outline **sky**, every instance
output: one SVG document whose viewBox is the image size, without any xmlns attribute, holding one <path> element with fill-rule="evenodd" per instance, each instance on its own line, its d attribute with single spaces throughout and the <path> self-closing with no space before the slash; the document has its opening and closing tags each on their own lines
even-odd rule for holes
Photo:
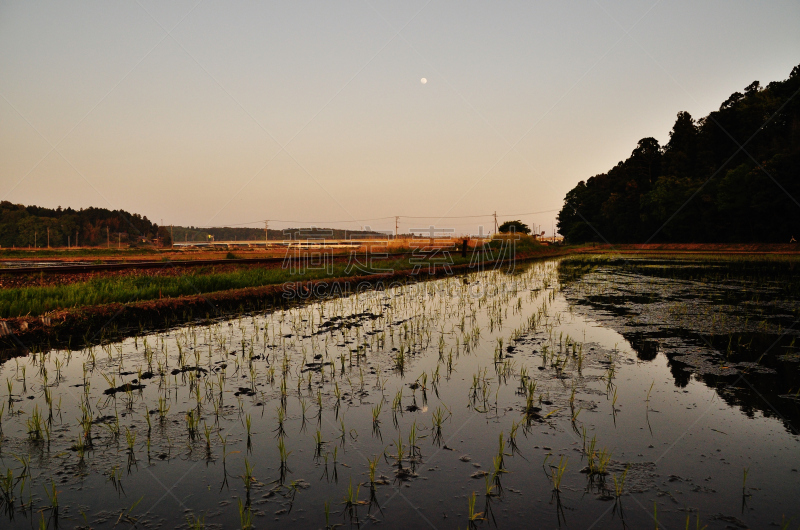
<svg viewBox="0 0 800 530">
<path fill-rule="evenodd" d="M 493 230 L 493 212 L 500 220 L 519 219 L 549 234 L 565 194 L 580 181 L 607 170 L 629 156 L 639 139 L 651 136 L 665 143 L 679 110 L 700 118 L 753 81 L 784 80 L 800 61 L 800 1 L 659 1 L 515 2 L 408 0 L 389 2 L 360 1 L 224 2 L 213 1 L 49 2 L 0 0 L 0 200 L 51 207 L 103 207 L 141 213 L 157 223 L 199 226 L 292 226 L 391 229 L 400 215 L 400 232 L 431 226 L 461 234 Z"/>
</svg>

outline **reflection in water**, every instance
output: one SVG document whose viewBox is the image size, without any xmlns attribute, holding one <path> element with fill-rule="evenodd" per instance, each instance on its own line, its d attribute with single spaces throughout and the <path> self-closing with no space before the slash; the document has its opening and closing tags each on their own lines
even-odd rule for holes
<svg viewBox="0 0 800 530">
<path fill-rule="evenodd" d="M 656 260 L 611 260 L 594 258 L 561 261 L 559 274 L 567 299 L 578 307 L 591 308 L 590 314 L 600 312 L 603 323 L 620 332 L 642 361 L 653 361 L 660 351 L 666 356 L 676 387 L 685 388 L 694 377 L 715 389 L 728 404 L 741 407 L 749 416 L 754 411 L 780 419 L 791 433 L 797 434 L 800 423 L 800 345 L 795 346 L 800 330 L 797 326 L 798 304 L 792 281 L 786 281 L 793 273 L 793 267 L 776 271 L 773 263 L 756 263 L 749 267 L 739 263 L 729 267 L 699 262 Z M 764 267 L 770 269 L 765 277 Z"/>
</svg>

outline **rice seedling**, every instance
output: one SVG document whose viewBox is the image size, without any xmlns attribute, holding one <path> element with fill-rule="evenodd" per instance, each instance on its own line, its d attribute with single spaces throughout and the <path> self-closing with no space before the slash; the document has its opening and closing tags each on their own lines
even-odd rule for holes
<svg viewBox="0 0 800 530">
<path fill-rule="evenodd" d="M 2 499 L 6 506 L 13 506 L 15 501 L 14 494 L 14 487 L 15 483 L 13 470 L 9 467 L 6 471 L 6 475 L 0 475 L 0 495 L 2 495 Z"/>
<path fill-rule="evenodd" d="M 550 465 L 550 471 L 549 476 L 551 480 L 553 487 L 553 491 L 560 491 L 561 485 L 562 480 L 567 468 L 567 457 L 561 456 L 558 464 L 554 466 L 555 465 Z"/>
<path fill-rule="evenodd" d="M 517 447 L 516 439 L 519 427 L 521 422 L 512 421 L 512 424 L 509 432 L 509 436 L 507 442 L 509 448 L 512 452 L 512 454 L 518 450 L 518 445 Z"/>
<path fill-rule="evenodd" d="M 167 404 L 165 399 L 163 397 L 159 397 L 158 402 L 158 411 L 159 421 L 163 424 L 166 418 L 166 416 L 170 408 Z"/>
<path fill-rule="evenodd" d="M 281 465 L 285 467 L 288 460 L 288 456 L 293 452 L 287 451 L 284 443 L 284 439 L 282 437 L 278 439 L 278 446 Z"/>
<path fill-rule="evenodd" d="M 249 460 L 245 457 L 244 466 L 244 473 L 241 477 L 248 494 L 252 485 L 255 481 L 254 477 L 253 472 L 254 467 L 250 465 Z"/>
<path fill-rule="evenodd" d="M 437 407 L 437 409 L 433 412 L 432 416 L 433 432 L 433 439 L 435 443 L 439 443 L 441 441 L 442 433 L 442 427 L 444 419 L 445 419 L 444 412 L 441 407 Z"/>
<path fill-rule="evenodd" d="M 505 446 L 503 432 L 500 432 L 499 437 L 499 442 L 498 453 L 496 457 L 497 461 L 495 467 L 495 475 L 499 475 L 499 473 L 505 473 L 504 464 L 504 450 Z"/>
<path fill-rule="evenodd" d="M 110 470 L 108 474 L 109 480 L 114 488 L 118 493 L 118 494 L 124 492 L 121 481 L 122 477 L 122 471 L 118 465 L 114 465 Z"/>
<path fill-rule="evenodd" d="M 699 514 L 696 514 L 695 521 L 695 530 L 705 530 L 708 525 L 703 525 L 701 528 L 700 523 L 701 525 Z M 687 514 L 686 521 L 685 530 L 689 530 L 690 520 L 690 514 Z M 782 529 L 788 529 L 788 522 L 785 526 L 781 526 Z"/>
<path fill-rule="evenodd" d="M 480 520 L 486 520 L 483 516 L 483 512 L 475 512 L 476 496 L 476 492 L 473 492 L 468 498 L 468 521 L 471 525 Z"/>
<path fill-rule="evenodd" d="M 660 526 L 659 525 L 657 513 L 657 503 L 658 502 L 654 501 L 654 507 L 653 518 L 655 526 L 655 530 L 659 530 Z"/>
<path fill-rule="evenodd" d="M 749 468 L 744 466 L 743 471 L 742 493 L 743 496 L 750 496 L 747 492 L 746 483 L 749 470 Z"/>
<path fill-rule="evenodd" d="M 204 422 L 204 435 L 206 442 L 206 450 L 207 458 L 211 458 L 211 437 L 212 429 Z"/>
<path fill-rule="evenodd" d="M 326 500 L 324 503 L 325 528 L 327 530 L 332 528 L 330 521 L 330 505 L 329 501 Z"/>
<path fill-rule="evenodd" d="M 380 422 L 379 418 L 383 402 L 381 399 L 378 403 L 378 404 L 372 407 L 372 417 L 373 425 L 376 425 L 380 423 Z"/>
<path fill-rule="evenodd" d="M 617 475 L 613 475 L 614 491 L 615 497 L 618 498 L 622 496 L 624 489 L 625 480 L 630 466 L 628 464 L 618 478 Z"/>
<path fill-rule="evenodd" d="M 373 459 L 367 459 L 368 463 L 369 482 L 373 488 L 375 484 L 375 475 L 379 458 L 376 454 Z"/>
<path fill-rule="evenodd" d="M 49 490 L 45 483 L 44 488 L 50 504 L 50 509 L 55 516 L 57 516 L 59 507 L 58 498 L 58 491 L 55 483 L 51 478 L 51 486 Z"/>
<path fill-rule="evenodd" d="M 39 441 L 43 439 L 42 433 L 43 431 L 42 418 L 37 405 L 35 405 L 34 408 L 26 422 L 27 426 L 27 431 L 30 441 Z"/>
<path fill-rule="evenodd" d="M 135 431 L 132 431 L 125 427 L 126 441 L 128 448 L 128 453 L 132 455 L 134 452 L 134 448 L 136 439 L 136 435 Z"/>
<path fill-rule="evenodd" d="M 203 530 L 205 527 L 205 513 L 201 516 L 197 516 L 193 514 L 186 514 L 186 523 L 187 527 L 191 530 Z"/>
<path fill-rule="evenodd" d="M 321 431 L 317 430 L 314 437 L 315 445 L 315 456 L 318 457 L 320 456 L 324 447 L 325 442 L 323 441 Z"/>
<path fill-rule="evenodd" d="M 188 410 L 185 415 L 187 431 L 191 440 L 194 440 L 196 436 L 198 431 L 199 421 L 199 415 L 193 410 Z"/>
<path fill-rule="evenodd" d="M 238 506 L 240 521 L 240 526 L 242 530 L 249 530 L 253 528 L 252 519 L 252 513 L 249 501 L 246 505 L 242 503 L 241 499 L 238 499 Z"/>
</svg>

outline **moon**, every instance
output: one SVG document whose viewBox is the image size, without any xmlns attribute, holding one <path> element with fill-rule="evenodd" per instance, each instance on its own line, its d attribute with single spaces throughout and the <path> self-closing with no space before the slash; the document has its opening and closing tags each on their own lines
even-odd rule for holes
<svg viewBox="0 0 800 530">
<path fill-rule="evenodd" d="M 421 84 L 423 84 L 423 85 L 427 83 L 427 79 L 423 77 L 423 78 L 420 79 Z"/>
</svg>

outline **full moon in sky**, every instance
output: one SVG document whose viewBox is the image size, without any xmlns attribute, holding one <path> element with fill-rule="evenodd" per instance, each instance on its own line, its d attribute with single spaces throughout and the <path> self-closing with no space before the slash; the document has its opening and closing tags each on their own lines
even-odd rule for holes
<svg viewBox="0 0 800 530">
<path fill-rule="evenodd" d="M 423 77 L 423 79 L 422 77 L 420 81 L 422 85 L 427 83 L 427 79 Z"/>
</svg>

